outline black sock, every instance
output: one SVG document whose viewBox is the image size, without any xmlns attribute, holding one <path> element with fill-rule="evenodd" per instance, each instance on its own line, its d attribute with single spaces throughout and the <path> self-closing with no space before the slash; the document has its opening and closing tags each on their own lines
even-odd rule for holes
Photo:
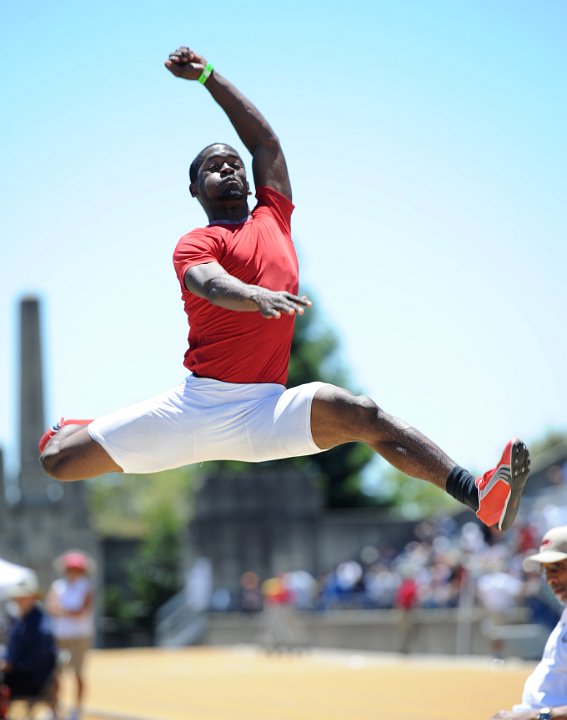
<svg viewBox="0 0 567 720">
<path fill-rule="evenodd" d="M 451 495 L 460 502 L 466 505 L 476 512 L 479 506 L 478 497 L 478 491 L 475 482 L 475 478 L 465 469 L 457 465 L 451 471 L 446 482 L 446 492 Z"/>
</svg>

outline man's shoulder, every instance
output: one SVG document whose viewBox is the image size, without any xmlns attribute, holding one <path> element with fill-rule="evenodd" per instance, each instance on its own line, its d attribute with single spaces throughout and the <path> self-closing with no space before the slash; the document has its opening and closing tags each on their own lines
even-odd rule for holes
<svg viewBox="0 0 567 720">
<path fill-rule="evenodd" d="M 198 227 L 189 231 L 180 237 L 178 244 L 187 243 L 191 244 L 192 243 L 204 240 L 217 240 L 222 238 L 226 233 L 226 228 L 221 225 L 207 225 L 209 226 Z"/>
<path fill-rule="evenodd" d="M 180 242 L 193 239 L 194 238 L 210 237 L 214 237 L 220 234 L 219 230 L 222 230 L 222 227 L 217 225 L 208 225 L 206 226 L 198 227 L 191 230 L 182 235 L 179 241 Z"/>
<path fill-rule="evenodd" d="M 206 249 L 217 248 L 221 245 L 224 239 L 225 232 L 223 232 L 223 228 L 218 226 L 207 226 L 193 229 L 180 237 L 174 249 L 174 258 L 187 252 L 202 251 Z"/>
</svg>

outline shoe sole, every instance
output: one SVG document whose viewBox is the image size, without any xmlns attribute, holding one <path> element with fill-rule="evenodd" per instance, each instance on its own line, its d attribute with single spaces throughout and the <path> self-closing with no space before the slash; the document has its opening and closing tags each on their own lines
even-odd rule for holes
<svg viewBox="0 0 567 720">
<path fill-rule="evenodd" d="M 530 472 L 531 464 L 529 452 L 525 444 L 520 441 L 515 441 L 511 448 L 510 471 L 510 493 L 506 503 L 498 525 L 499 530 L 506 531 L 511 527 L 515 520 L 519 509 L 520 499 L 524 489 Z"/>
</svg>

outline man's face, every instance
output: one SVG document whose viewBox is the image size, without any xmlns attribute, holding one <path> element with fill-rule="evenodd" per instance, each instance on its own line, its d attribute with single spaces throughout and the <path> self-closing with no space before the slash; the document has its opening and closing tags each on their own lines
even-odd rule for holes
<svg viewBox="0 0 567 720">
<path fill-rule="evenodd" d="M 21 597 L 13 599 L 14 604 L 18 607 L 18 613 L 19 617 L 23 617 L 29 613 L 36 605 L 37 599 L 35 596 L 29 596 L 25 597 Z"/>
<path fill-rule="evenodd" d="M 556 597 L 564 603 L 567 603 L 567 559 L 553 563 L 542 564 L 546 579 Z"/>
<path fill-rule="evenodd" d="M 203 201 L 231 201 L 246 200 L 248 193 L 248 184 L 246 180 L 246 174 L 242 160 L 233 149 L 225 145 L 213 145 L 207 153 L 199 169 L 197 183 L 191 183 L 191 191 L 193 195 L 199 195 Z"/>
</svg>

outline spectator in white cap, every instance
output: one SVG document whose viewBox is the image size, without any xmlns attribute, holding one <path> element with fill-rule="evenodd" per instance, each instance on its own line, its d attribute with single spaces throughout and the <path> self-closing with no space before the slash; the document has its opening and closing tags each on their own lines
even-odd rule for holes
<svg viewBox="0 0 567 720">
<path fill-rule="evenodd" d="M 17 618 L 10 628 L 7 645 L 0 659 L 0 671 L 2 690 L 1 696 L 4 698 L 39 695 L 53 677 L 56 668 L 57 652 L 55 641 L 50 626 L 49 619 L 44 613 L 39 602 L 40 592 L 36 574 L 31 570 L 7 590 L 7 596 L 17 611 Z M 56 700 L 54 695 L 52 709 L 56 711 Z"/>
<path fill-rule="evenodd" d="M 510 711 L 498 711 L 491 720 L 567 720 L 567 607 L 563 612 L 556 626 L 549 637 L 545 647 L 542 659 L 525 683 L 521 704 L 517 705 Z M 526 558 L 525 563 L 526 568 L 535 563 L 542 567 L 548 584 L 555 595 L 563 604 L 567 604 L 567 526 L 559 526 L 548 531 L 542 539 L 539 552 Z"/>
</svg>

